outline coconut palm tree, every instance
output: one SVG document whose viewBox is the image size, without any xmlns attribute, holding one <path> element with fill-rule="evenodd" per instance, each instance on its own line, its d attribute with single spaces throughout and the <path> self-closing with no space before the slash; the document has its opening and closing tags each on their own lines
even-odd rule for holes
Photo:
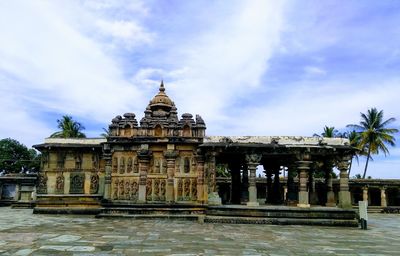
<svg viewBox="0 0 400 256">
<path fill-rule="evenodd" d="M 357 131 L 353 130 L 352 131 L 345 133 L 345 137 L 347 137 L 348 138 L 350 142 L 350 146 L 355 148 L 358 149 L 358 153 L 357 151 L 352 159 L 351 158 L 348 174 L 350 175 L 351 170 L 354 157 L 357 161 L 358 164 L 359 162 L 359 155 L 366 155 L 365 146 L 364 148 L 360 148 L 360 140 L 361 138 L 360 133 L 356 132 Z"/>
<path fill-rule="evenodd" d="M 315 134 L 312 136 L 320 137 L 331 138 L 342 137 L 343 135 L 334 128 L 336 127 L 330 127 L 326 126 L 323 128 L 323 132 L 319 135 L 320 134 Z"/>
<path fill-rule="evenodd" d="M 60 128 L 61 130 L 59 131 L 54 133 L 49 137 L 56 138 L 84 138 L 87 136 L 81 131 L 85 129 L 85 128 L 82 124 L 78 122 L 73 120 L 72 116 L 66 115 L 65 114 L 62 118 L 57 120 L 59 130 Z"/>
<path fill-rule="evenodd" d="M 397 119 L 394 118 L 390 118 L 386 120 L 383 120 L 383 110 L 378 111 L 375 107 L 368 110 L 367 114 L 361 113 L 361 120 L 359 124 L 353 124 L 346 126 L 356 130 L 360 135 L 359 148 L 366 148 L 367 154 L 367 158 L 363 175 L 363 179 L 365 179 L 369 161 L 371 154 L 379 154 L 381 150 L 385 156 L 390 153 L 386 145 L 395 146 L 395 137 L 392 135 L 396 133 L 400 130 L 393 128 L 386 128 Z"/>
<path fill-rule="evenodd" d="M 109 128 L 108 129 L 104 128 L 102 128 L 104 132 L 100 134 L 100 136 L 106 138 L 110 136 L 111 134 L 111 132 Z"/>
</svg>

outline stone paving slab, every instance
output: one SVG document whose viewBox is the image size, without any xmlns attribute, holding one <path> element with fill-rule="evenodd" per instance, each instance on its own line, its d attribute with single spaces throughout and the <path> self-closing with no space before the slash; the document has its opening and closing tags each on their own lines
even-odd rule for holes
<svg viewBox="0 0 400 256">
<path fill-rule="evenodd" d="M 117 219 L 97 219 L 92 216 L 52 215 L 33 215 L 30 209 L 13 209 L 6 207 L 0 207 L 0 255 L 175 255 L 179 256 L 196 255 L 347 255 L 400 255 L 400 215 L 369 214 L 369 230 L 365 231 L 356 228 L 306 226 L 287 226 L 232 224 L 214 224 L 206 223 L 202 224 L 189 221 Z"/>
</svg>

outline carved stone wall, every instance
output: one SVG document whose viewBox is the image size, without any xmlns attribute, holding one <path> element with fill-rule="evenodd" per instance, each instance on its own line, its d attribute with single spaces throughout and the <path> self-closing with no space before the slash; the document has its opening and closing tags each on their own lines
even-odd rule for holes
<svg viewBox="0 0 400 256">
<path fill-rule="evenodd" d="M 70 175 L 70 194 L 83 194 L 84 192 L 85 174 L 84 172 L 71 172 Z"/>
</svg>

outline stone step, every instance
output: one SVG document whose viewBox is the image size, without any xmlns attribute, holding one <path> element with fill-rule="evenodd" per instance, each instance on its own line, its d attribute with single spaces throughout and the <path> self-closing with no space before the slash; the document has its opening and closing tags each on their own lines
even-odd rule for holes
<svg viewBox="0 0 400 256">
<path fill-rule="evenodd" d="M 134 207 L 110 207 L 108 208 L 102 208 L 101 211 L 102 214 L 117 215 L 126 215 L 124 214 L 133 215 L 153 215 L 151 214 L 160 215 L 183 215 L 200 214 L 204 214 L 205 210 L 204 207 L 182 208 L 168 208 L 148 207 L 146 208 L 142 207 L 138 208 Z"/>
<path fill-rule="evenodd" d="M 34 215 L 35 214 L 80 214 L 91 215 L 95 215 L 100 213 L 101 209 L 100 207 L 55 207 L 57 206 L 52 207 L 48 207 L 36 206 L 33 210 Z"/>
<path fill-rule="evenodd" d="M 356 220 L 356 212 L 353 210 L 345 210 L 337 208 L 308 208 L 286 207 L 271 207 L 259 208 L 237 207 L 225 207 L 209 207 L 206 212 L 207 216 L 244 217 L 274 218 L 283 218 L 306 219 L 331 219 L 352 220 Z"/>
<path fill-rule="evenodd" d="M 186 220 L 197 221 L 200 219 L 204 219 L 204 215 L 186 214 L 179 215 L 173 214 L 113 214 L 101 213 L 96 215 L 96 218 L 123 218 L 144 219 L 167 219 L 182 220 Z"/>
<path fill-rule="evenodd" d="M 307 225 L 330 226 L 337 226 L 358 227 L 358 221 L 355 219 L 313 219 L 291 218 L 274 218 L 266 217 L 262 218 L 256 217 L 246 217 L 224 216 L 211 216 L 207 215 L 204 220 L 205 223 L 217 223 L 240 224 L 263 224 L 286 225 Z"/>
</svg>

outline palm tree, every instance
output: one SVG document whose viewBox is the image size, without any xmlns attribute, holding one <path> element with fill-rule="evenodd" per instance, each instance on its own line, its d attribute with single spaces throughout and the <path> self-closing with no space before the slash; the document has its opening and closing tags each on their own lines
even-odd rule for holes
<svg viewBox="0 0 400 256">
<path fill-rule="evenodd" d="M 104 132 L 100 134 L 100 136 L 106 138 L 110 136 L 111 134 L 111 132 L 109 128 L 108 129 L 104 128 L 102 128 Z"/>
<path fill-rule="evenodd" d="M 78 122 L 73 120 L 72 116 L 66 115 L 65 114 L 62 118 L 57 120 L 59 130 L 60 128 L 61 130 L 59 131 L 54 133 L 49 137 L 56 138 L 86 138 L 86 135 L 81 131 L 85 129 L 85 128 L 82 124 Z"/>
<path fill-rule="evenodd" d="M 390 153 L 386 145 L 395 146 L 395 137 L 392 135 L 396 133 L 400 130 L 393 128 L 387 128 L 388 125 L 392 123 L 397 119 L 393 118 L 390 118 L 384 121 L 383 120 L 383 110 L 378 111 L 375 107 L 368 110 L 367 114 L 361 113 L 361 120 L 359 125 L 353 124 L 346 126 L 356 130 L 360 135 L 360 139 L 359 148 L 367 148 L 367 158 L 363 175 L 363 179 L 365 179 L 369 161 L 371 154 L 378 154 L 381 150 L 385 156 Z"/>
<path fill-rule="evenodd" d="M 335 129 L 335 127 L 331 127 L 325 126 L 323 129 L 323 133 L 322 131 L 321 135 L 317 134 L 312 135 L 318 137 L 333 138 L 338 137 L 342 137 L 342 134 Z"/>
<path fill-rule="evenodd" d="M 365 152 L 365 148 L 361 149 L 360 146 L 360 140 L 361 138 L 360 133 L 359 133 L 354 130 L 350 131 L 352 132 L 345 133 L 346 137 L 348 138 L 350 142 L 350 146 L 355 148 L 358 149 L 358 153 L 357 151 L 352 159 L 351 158 L 348 174 L 350 175 L 351 170 L 354 157 L 357 161 L 358 164 L 359 162 L 359 155 L 366 155 Z"/>
</svg>

